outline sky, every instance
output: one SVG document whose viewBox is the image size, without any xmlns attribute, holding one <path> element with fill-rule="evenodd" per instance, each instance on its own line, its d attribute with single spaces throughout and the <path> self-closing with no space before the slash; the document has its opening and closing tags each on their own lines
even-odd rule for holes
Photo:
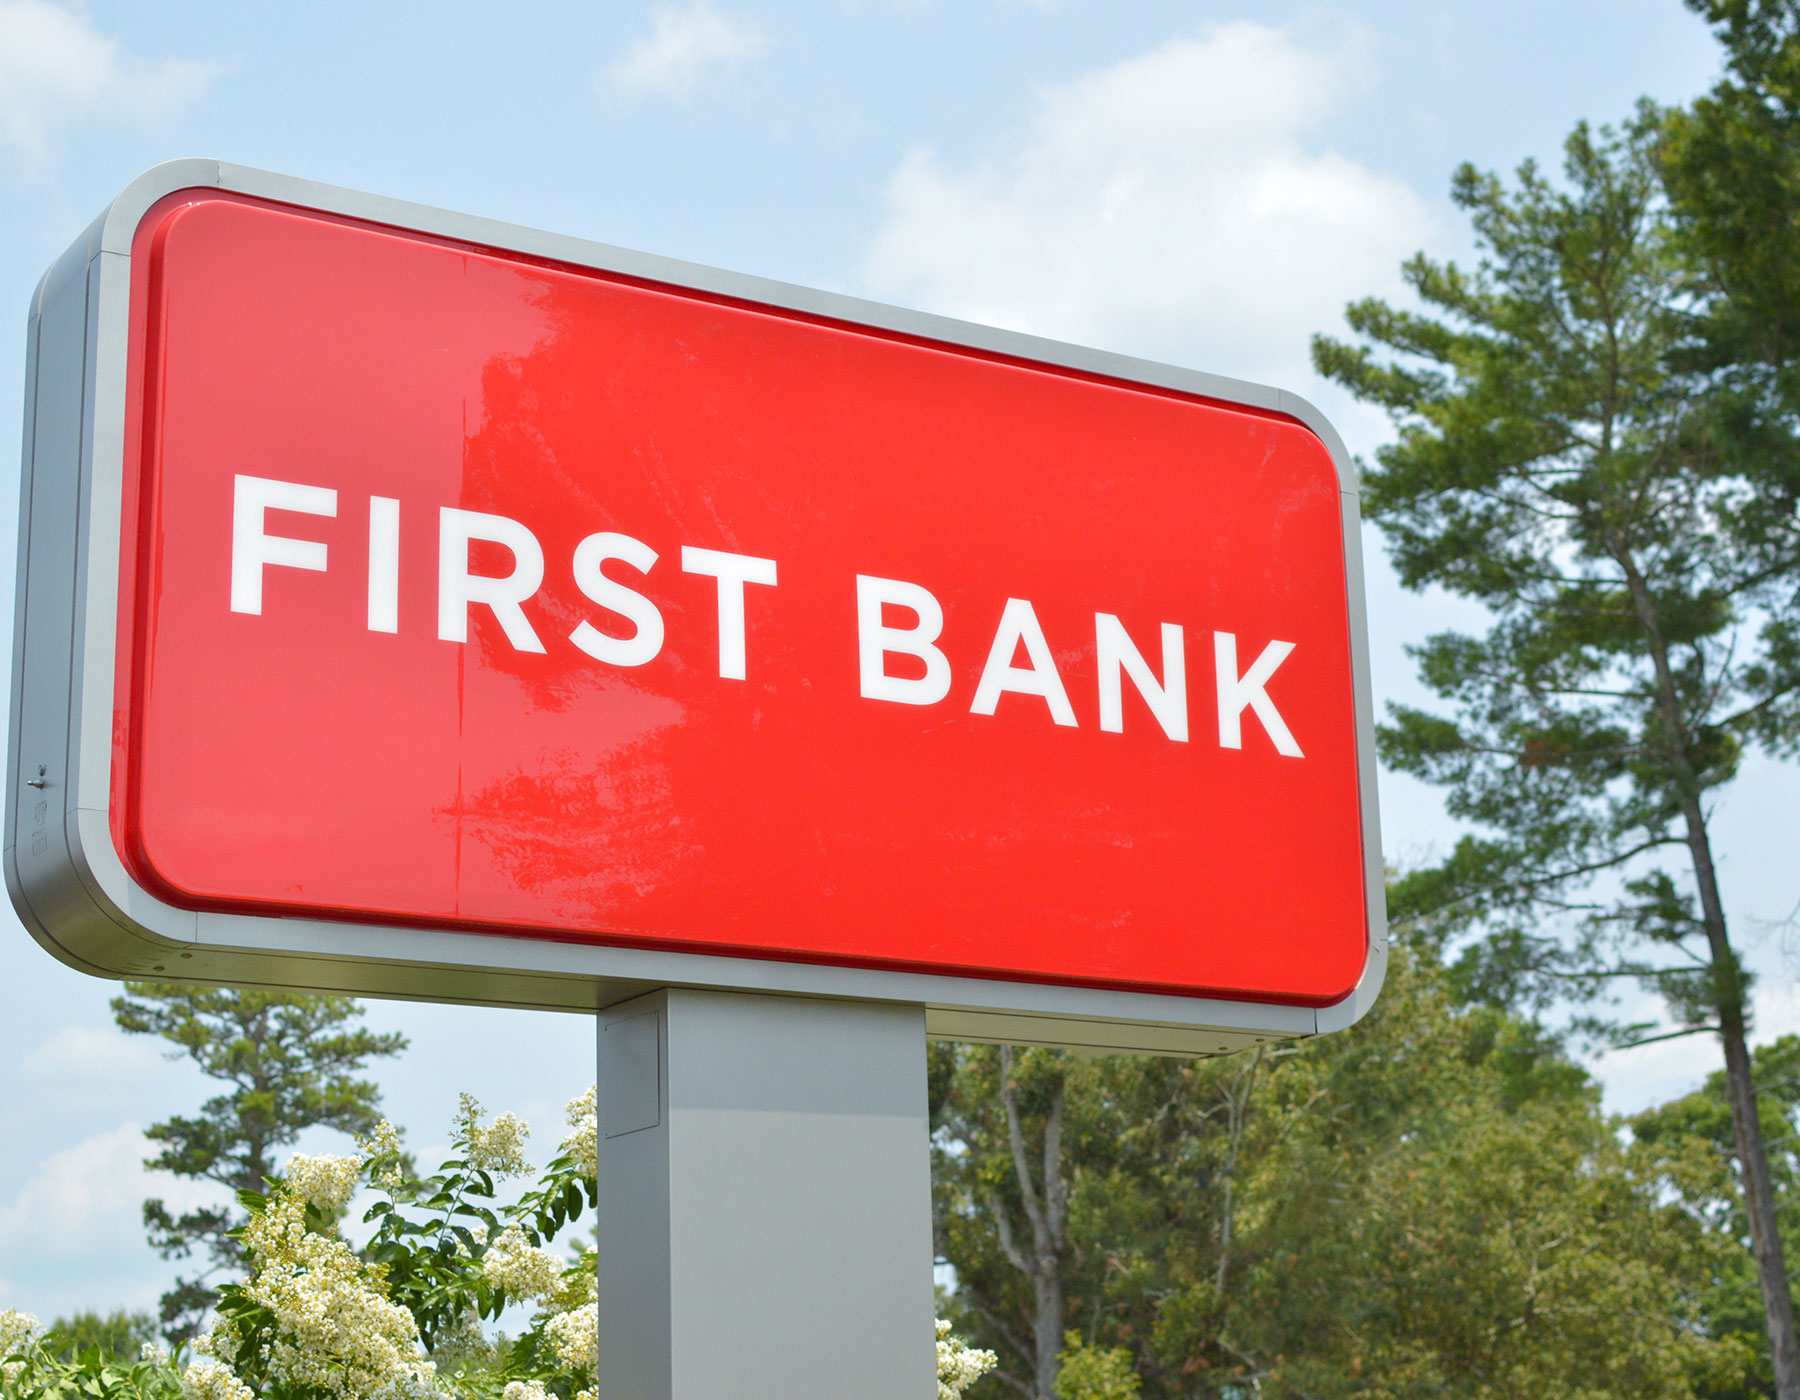
<svg viewBox="0 0 1800 1400">
<path fill-rule="evenodd" d="M 40 274 L 137 172 L 175 156 L 207 156 L 797 283 L 819 286 L 1278 385 L 1313 399 L 1361 455 L 1382 442 L 1386 422 L 1315 379 L 1306 358 L 1309 334 L 1340 329 L 1348 300 L 1399 292 L 1398 264 L 1415 250 L 1466 259 L 1469 236 L 1446 192 L 1459 161 L 1505 170 L 1530 157 L 1552 166 L 1572 124 L 1626 119 L 1640 96 L 1677 104 L 1711 84 L 1719 58 L 1705 27 L 1675 0 L 1525 0 L 1482 6 L 1406 0 L 1315 5 L 1096 0 L 879 0 L 491 6 L 326 0 L 281 6 L 0 1 L 0 303 L 18 319 L 0 341 L 0 425 L 21 423 L 25 307 Z M 152 1306 L 171 1270 L 142 1244 L 139 1202 L 159 1193 L 174 1207 L 206 1198 L 193 1184 L 145 1173 L 143 1126 L 199 1105 L 207 1081 L 111 1026 L 111 985 L 67 969 L 41 951 L 7 911 L 0 922 L 0 1304 L 51 1316 L 79 1307 Z M 367 1024 L 410 1036 L 410 1050 L 379 1071 L 388 1109 L 428 1161 L 464 1088 L 537 1124 L 546 1156 L 561 1134 L 561 1105 L 593 1078 L 593 1023 L 580 1016 L 369 1002 Z M 1800 771 L 1753 761 L 1715 815 L 1728 913 L 1758 972 L 1758 1039 L 1800 1029 L 1791 917 L 1800 902 L 1790 823 Z M 1422 700 L 1404 646 L 1432 631 L 1474 620 L 1463 604 L 1400 590 L 1370 534 L 1369 602 L 1376 699 Z M 1626 1112 L 1691 1089 L 1717 1064 L 1714 1046 L 1689 1039 L 1609 1056 L 1597 1066 L 1610 1108 Z M 1434 791 L 1383 773 L 1384 845 L 1392 861 L 1424 861 L 1455 838 Z M 0 614 L 11 617 L 17 458 L 0 464 Z"/>
</svg>

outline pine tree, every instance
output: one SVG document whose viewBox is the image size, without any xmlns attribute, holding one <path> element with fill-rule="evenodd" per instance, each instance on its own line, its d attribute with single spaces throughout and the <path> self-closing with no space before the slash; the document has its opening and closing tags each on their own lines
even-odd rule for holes
<svg viewBox="0 0 1800 1400">
<path fill-rule="evenodd" d="M 1655 161 L 1656 123 L 1647 118 L 1624 137 L 1573 132 L 1560 187 L 1527 163 L 1513 186 L 1464 166 L 1452 188 L 1473 222 L 1483 259 L 1473 272 L 1417 256 L 1404 270 L 1425 311 L 1362 301 L 1347 314 L 1363 345 L 1315 340 L 1318 369 L 1393 415 L 1399 436 L 1364 473 L 1365 500 L 1406 586 L 1443 588 L 1484 605 L 1492 622 L 1482 634 L 1441 633 L 1414 649 L 1424 683 L 1448 704 L 1447 714 L 1394 706 L 1379 739 L 1389 765 L 1448 788 L 1448 810 L 1477 829 L 1440 865 L 1399 882 L 1396 909 L 1457 909 L 1486 927 L 1464 973 L 1500 1000 L 1598 995 L 1628 978 L 1661 992 L 1681 1034 L 1712 1033 L 1722 1049 L 1746 1214 L 1763 1296 L 1778 1396 L 1800 1400 L 1800 1350 L 1747 1044 L 1750 977 L 1730 936 L 1710 822 L 1711 807 L 1751 747 L 1786 756 L 1800 743 L 1800 458 L 1743 429 L 1743 399 L 1706 364 L 1705 329 L 1718 292 L 1701 279 L 1665 204 Z"/>
<path fill-rule="evenodd" d="M 378 1086 L 353 1076 L 370 1058 L 400 1054 L 407 1042 L 400 1033 L 378 1034 L 352 1025 L 364 1012 L 351 998 L 128 981 L 127 994 L 111 1002 L 117 1024 L 128 1033 L 158 1035 L 174 1045 L 170 1058 L 188 1057 L 206 1075 L 229 1086 L 190 1117 L 177 1116 L 152 1125 L 145 1135 L 161 1149 L 145 1162 L 146 1167 L 217 1184 L 231 1191 L 261 1191 L 276 1168 L 275 1154 L 310 1127 L 321 1126 L 352 1134 L 370 1132 L 380 1120 Z M 204 1265 L 196 1276 L 179 1278 L 160 1301 L 160 1325 L 172 1345 L 192 1338 L 217 1296 L 212 1280 L 241 1268 L 241 1249 L 229 1233 L 240 1221 L 235 1207 L 206 1207 L 175 1214 L 159 1199 L 150 1199 L 142 1208 L 149 1241 L 165 1259 L 200 1257 Z"/>
</svg>

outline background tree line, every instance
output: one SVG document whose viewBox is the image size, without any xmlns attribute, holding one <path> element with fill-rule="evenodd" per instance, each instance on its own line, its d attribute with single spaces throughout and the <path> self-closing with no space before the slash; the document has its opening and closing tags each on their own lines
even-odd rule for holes
<svg viewBox="0 0 1800 1400">
<path fill-rule="evenodd" d="M 1598 1086 L 1562 1045 L 1529 1018 L 1468 999 L 1434 938 L 1414 930 L 1397 944 L 1387 986 L 1372 1015 L 1350 1033 L 1216 1060 L 1088 1059 L 1052 1052 L 940 1044 L 932 1053 L 939 1250 L 956 1272 L 947 1307 L 960 1333 L 1000 1353 L 1000 1368 L 973 1393 L 1079 1400 L 1192 1397 L 1756 1396 L 1773 1390 L 1761 1304 L 1734 1164 L 1735 1142 L 1721 1075 L 1700 1092 L 1620 1124 L 1600 1111 Z M 1792 1201 L 1800 1038 L 1786 1037 L 1756 1054 L 1758 1079 L 1778 1088 L 1761 1099 L 1779 1200 Z M 1790 1244 L 1797 1224 L 1789 1210 L 1780 1217 Z"/>
</svg>

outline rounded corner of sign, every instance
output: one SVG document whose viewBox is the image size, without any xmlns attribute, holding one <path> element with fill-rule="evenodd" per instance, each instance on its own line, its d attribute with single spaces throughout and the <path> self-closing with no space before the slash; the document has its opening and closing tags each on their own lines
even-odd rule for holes
<svg viewBox="0 0 1800 1400">
<path fill-rule="evenodd" d="M 160 872 L 148 882 L 123 857 L 116 845 L 106 814 L 82 808 L 70 823 L 70 857 L 74 872 L 100 916 L 128 928 L 136 935 L 159 943 L 184 944 L 193 941 L 197 915 L 170 902 L 157 883 Z"/>
<path fill-rule="evenodd" d="M 223 183 L 221 163 L 215 160 L 196 158 L 183 158 L 156 164 L 138 175 L 117 195 L 102 216 L 98 251 L 129 255 L 133 241 L 146 214 L 162 199 L 181 190 L 219 188 Z"/>
<path fill-rule="evenodd" d="M 121 980 L 159 969 L 160 961 L 192 943 L 191 918 L 166 907 L 138 888 L 112 854 L 109 840 L 97 860 L 91 830 L 84 836 L 79 812 L 68 823 L 69 840 L 62 858 L 27 873 L 21 866 L 17 846 L 8 846 L 5 853 L 6 884 L 14 910 L 35 941 L 65 965 L 86 975 Z"/>
<path fill-rule="evenodd" d="M 1370 940 L 1362 971 L 1356 984 L 1340 1000 L 1318 1008 L 1315 1014 L 1316 1034 L 1326 1034 L 1348 1029 L 1362 1020 L 1374 1006 L 1385 980 L 1388 962 L 1388 947 L 1385 927 L 1375 931 Z"/>
<path fill-rule="evenodd" d="M 19 902 L 15 895 L 14 908 L 19 919 L 38 946 L 65 967 L 87 976 L 111 980 L 120 980 L 130 975 L 130 969 L 107 958 L 104 938 L 93 940 L 95 946 L 89 946 L 89 940 L 76 939 L 72 944 L 53 934 L 31 911 L 29 905 Z"/>
<path fill-rule="evenodd" d="M 1304 397 L 1284 389 L 1277 392 L 1279 412 L 1296 422 L 1318 440 L 1325 449 L 1336 471 L 1341 492 L 1353 496 L 1360 495 L 1359 478 L 1355 462 L 1338 432 L 1321 410 Z"/>
</svg>

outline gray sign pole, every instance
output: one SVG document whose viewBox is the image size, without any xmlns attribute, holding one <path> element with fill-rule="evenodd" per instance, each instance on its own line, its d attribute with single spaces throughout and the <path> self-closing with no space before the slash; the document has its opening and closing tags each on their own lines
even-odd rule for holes
<svg viewBox="0 0 1800 1400">
<path fill-rule="evenodd" d="M 599 1400 L 924 1400 L 935 1388 L 925 1017 L 923 1007 L 669 988 L 607 1009 L 598 1017 Z"/>
</svg>

